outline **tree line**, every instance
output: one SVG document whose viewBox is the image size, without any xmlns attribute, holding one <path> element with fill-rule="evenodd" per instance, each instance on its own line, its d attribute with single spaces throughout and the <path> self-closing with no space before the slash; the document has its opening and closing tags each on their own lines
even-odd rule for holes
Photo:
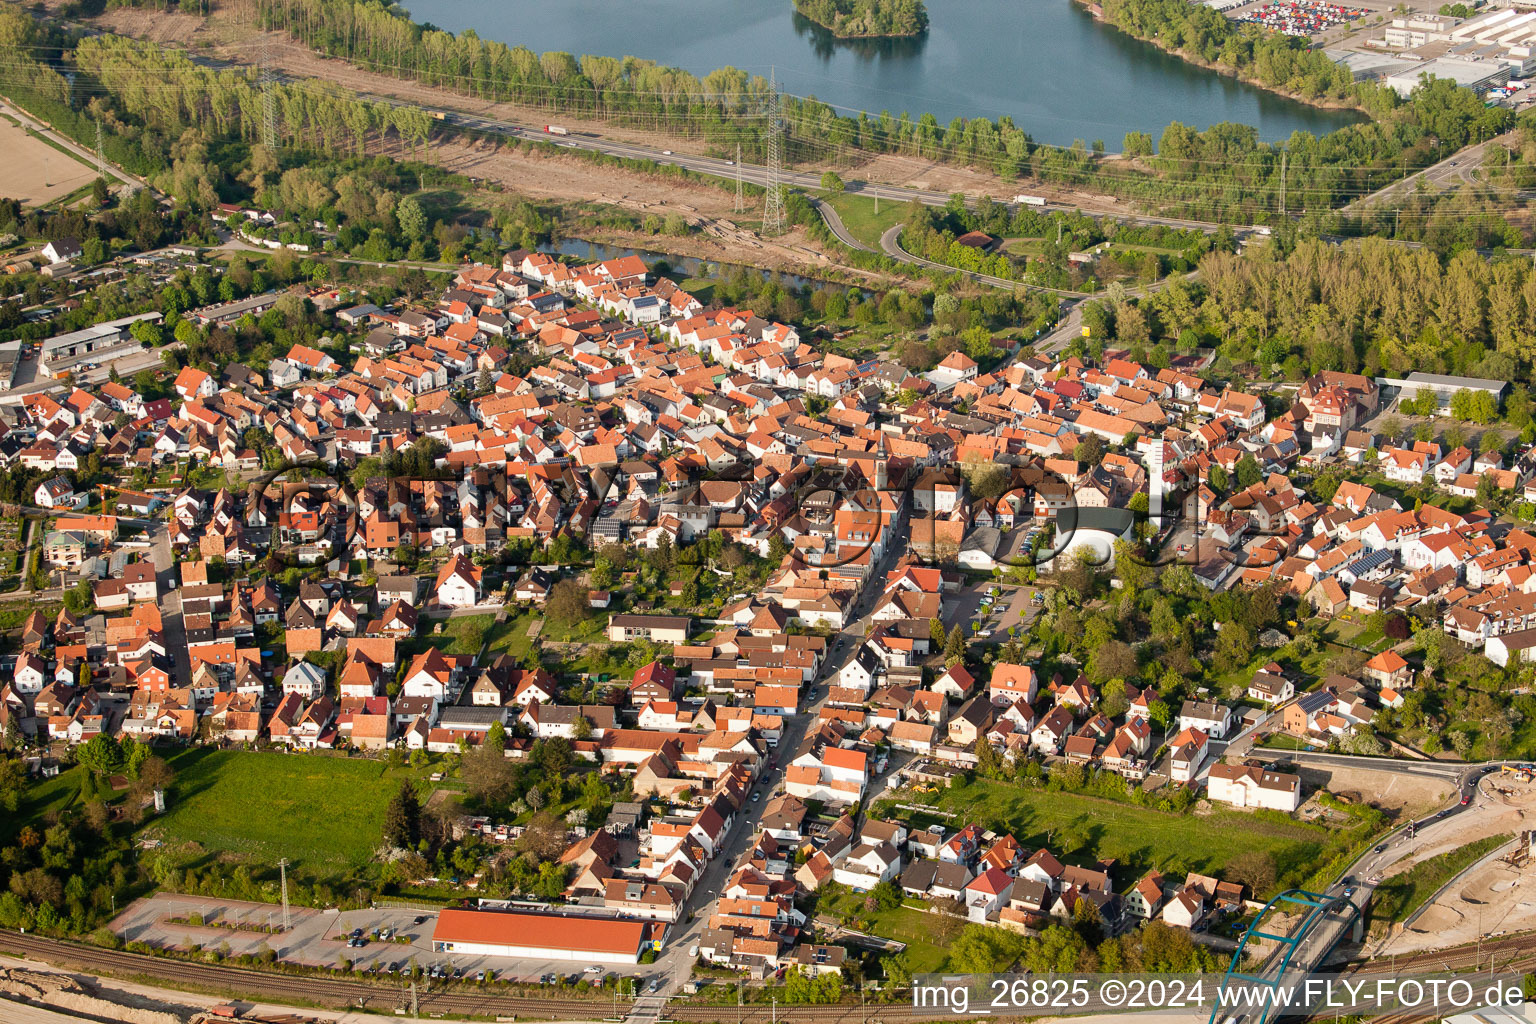
<svg viewBox="0 0 1536 1024">
<path fill-rule="evenodd" d="M 1146 355 L 1212 344 L 1230 363 L 1255 363 L 1267 375 L 1276 366 L 1292 380 L 1325 369 L 1374 375 L 1401 375 L 1416 370 L 1510 380 L 1526 378 L 1536 360 L 1536 272 L 1528 259 L 1485 258 L 1470 250 L 1462 250 L 1443 263 L 1433 252 L 1369 238 L 1339 246 L 1307 238 L 1290 245 L 1280 238 L 1240 255 L 1218 249 L 1201 258 L 1199 282 L 1181 280 L 1135 304 L 1116 290 L 1085 308 L 1084 322 L 1093 338 L 1113 338 Z"/>
<path fill-rule="evenodd" d="M 1513 123 L 1509 110 L 1485 107 L 1474 93 L 1439 79 L 1402 101 L 1389 89 L 1349 82 L 1348 73 L 1296 41 L 1233 25 L 1211 9 L 1174 0 L 1109 0 L 1105 18 L 1127 32 L 1250 74 L 1258 81 L 1317 99 L 1347 100 L 1375 119 L 1319 136 L 1299 131 L 1283 143 L 1261 143 L 1253 127 L 1221 123 L 1203 132 L 1175 121 L 1155 143 L 1145 132 L 1126 136 L 1124 159 L 1107 156 L 1083 142 L 1065 148 L 1038 144 L 1010 118 L 955 118 L 943 125 L 931 114 L 842 115 L 817 99 L 782 97 L 791 159 L 825 158 L 849 148 L 874 153 L 899 153 L 982 166 L 1010 179 L 1027 176 L 1137 198 L 1173 212 L 1210 219 L 1250 219 L 1278 211 L 1283 155 L 1288 210 L 1327 209 L 1379 187 L 1474 139 L 1495 134 Z M 761 158 L 771 90 L 767 80 L 730 66 L 699 76 L 647 60 L 545 52 L 482 39 L 473 30 L 455 34 L 412 23 L 400 10 L 372 0 L 260 0 L 261 25 L 287 33 L 314 49 L 384 72 L 487 99 L 633 124 L 703 139 L 727 153 L 740 143 L 747 158 Z"/>
</svg>

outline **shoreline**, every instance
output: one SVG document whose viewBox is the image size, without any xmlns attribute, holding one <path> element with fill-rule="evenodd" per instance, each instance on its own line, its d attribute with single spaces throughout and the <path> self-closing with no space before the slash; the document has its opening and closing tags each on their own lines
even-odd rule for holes
<svg viewBox="0 0 1536 1024">
<path fill-rule="evenodd" d="M 796 16 L 827 33 L 838 41 L 875 40 L 909 40 L 921 38 L 928 33 L 928 19 L 926 9 L 920 0 L 917 4 L 917 14 L 921 24 L 911 31 L 893 32 L 872 32 L 840 31 L 835 24 L 830 24 L 813 15 L 808 9 L 810 5 L 801 0 L 791 0 L 791 5 Z M 857 17 L 834 9 L 832 13 L 840 17 L 848 17 L 858 21 Z"/>
<path fill-rule="evenodd" d="M 1272 85 L 1230 66 L 1208 61 L 1197 54 L 1165 45 L 1160 37 L 1145 37 L 1134 34 L 1108 21 L 1104 15 L 1102 4 L 1094 0 L 1069 0 L 1083 9 L 1099 24 L 1124 34 L 1128 37 L 1147 44 L 1192 66 L 1224 76 L 1274 95 L 1321 110 L 1349 112 L 1359 112 L 1362 116 L 1362 122 L 1374 121 L 1358 103 L 1334 99 L 1309 97 L 1295 91 Z"/>
<path fill-rule="evenodd" d="M 842 33 L 832 26 L 824 23 L 808 15 L 796 8 L 796 13 L 809 23 L 826 32 L 838 40 L 880 40 L 884 39 L 901 40 L 917 39 L 927 34 L 927 28 L 905 33 Z"/>
</svg>

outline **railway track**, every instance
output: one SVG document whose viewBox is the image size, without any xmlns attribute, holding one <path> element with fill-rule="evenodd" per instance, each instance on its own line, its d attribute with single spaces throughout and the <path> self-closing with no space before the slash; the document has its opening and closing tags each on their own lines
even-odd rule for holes
<svg viewBox="0 0 1536 1024">
<path fill-rule="evenodd" d="M 1361 973 L 1416 970 L 1459 970 L 1486 966 L 1491 956 L 1498 970 L 1528 970 L 1536 960 L 1536 934 L 1525 934 L 1453 947 L 1442 950 L 1387 958 L 1375 956 L 1368 959 L 1343 962 L 1337 965 L 1340 972 Z M 1507 958 L 1512 962 L 1508 969 L 1504 965 Z"/>
<path fill-rule="evenodd" d="M 383 985 L 355 979 L 290 975 L 229 966 L 182 961 L 9 932 L 0 932 L 0 951 L 110 976 L 141 979 L 251 999 L 340 1008 L 359 1007 L 386 1014 L 408 1003 L 410 995 L 404 985 Z M 916 1011 L 908 1002 L 897 1002 L 862 1005 L 708 1005 L 673 1003 L 664 1009 L 664 1019 L 698 1024 L 885 1024 L 934 1020 L 932 1010 Z M 516 1017 L 526 1020 L 601 1020 L 612 1016 L 614 1003 L 600 999 L 534 998 L 474 990 L 417 988 L 421 1013 L 479 1017 Z M 1536 935 L 1524 935 L 1398 958 L 1374 958 L 1338 965 L 1344 973 L 1459 971 L 1489 967 L 1500 972 L 1536 971 Z M 1375 1018 L 1372 1024 L 1417 1024 L 1424 1015 L 1400 1014 Z"/>
<path fill-rule="evenodd" d="M 385 1013 L 409 1003 L 408 989 L 401 985 L 380 985 L 357 980 L 312 976 L 296 976 L 221 965 L 203 964 L 106 949 L 28 935 L 0 931 L 0 952 L 16 954 L 61 966 L 82 968 L 100 974 L 144 979 L 251 999 L 337 1008 L 359 1007 Z M 433 990 L 419 984 L 417 997 L 421 1013 L 482 1017 L 514 1016 L 531 1020 L 600 1020 L 612 1015 L 613 1003 L 599 999 L 540 999 L 476 991 Z"/>
</svg>

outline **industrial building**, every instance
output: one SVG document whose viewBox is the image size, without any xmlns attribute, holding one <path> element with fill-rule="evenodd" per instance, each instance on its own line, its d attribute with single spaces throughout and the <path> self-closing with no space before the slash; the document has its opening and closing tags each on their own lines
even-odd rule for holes
<svg viewBox="0 0 1536 1024">
<path fill-rule="evenodd" d="M 1328 54 L 1350 68 L 1356 80 L 1375 77 L 1406 98 L 1425 78 L 1449 80 L 1479 93 L 1496 92 L 1496 99 L 1510 91 L 1504 86 L 1536 70 L 1536 12 L 1506 8 L 1465 19 L 1427 13 L 1405 14 L 1394 17 L 1381 36 L 1364 42 L 1380 56 L 1367 57 L 1369 51 L 1349 50 L 1350 58 L 1344 61 L 1336 51 Z"/>
<path fill-rule="evenodd" d="M 102 363 L 139 350 L 141 345 L 130 333 L 133 325 L 141 321 L 158 322 L 163 318 L 160 312 L 150 312 L 103 323 L 48 339 L 43 342 L 39 363 L 39 374 L 53 379 L 87 361 Z"/>
<path fill-rule="evenodd" d="M 16 376 L 23 358 L 25 343 L 19 340 L 14 340 L 0 344 L 0 390 L 10 391 L 15 385 Z"/>
<path fill-rule="evenodd" d="M 1415 371 L 1404 378 L 1375 378 L 1377 385 L 1384 389 L 1397 388 L 1397 394 L 1391 397 L 1413 397 L 1423 390 L 1428 390 L 1436 396 L 1439 407 L 1443 410 L 1449 406 L 1452 398 L 1459 391 L 1487 391 L 1498 402 L 1510 385 L 1506 382 L 1499 380 L 1427 373 Z"/>
<path fill-rule="evenodd" d="M 617 918 L 517 911 L 446 909 L 439 914 L 432 940 L 432 951 L 523 958 L 636 964 L 647 949 L 659 949 L 667 926 L 660 922 Z"/>
<path fill-rule="evenodd" d="M 1479 94 L 1508 82 L 1514 69 L 1508 64 L 1492 59 L 1470 59 L 1446 56 L 1420 62 L 1383 79 L 1384 84 L 1406 99 L 1426 79 L 1448 79 Z"/>
</svg>

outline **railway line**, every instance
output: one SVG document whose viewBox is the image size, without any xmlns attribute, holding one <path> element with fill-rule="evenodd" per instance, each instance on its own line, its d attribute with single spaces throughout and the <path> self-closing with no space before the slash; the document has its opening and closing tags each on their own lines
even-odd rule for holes
<svg viewBox="0 0 1536 1024">
<path fill-rule="evenodd" d="M 174 986 L 263 1001 L 322 1006 L 335 1009 L 358 1008 L 387 1013 L 411 1003 L 408 984 L 381 985 L 364 981 L 318 976 L 297 976 L 222 965 L 196 963 L 113 950 L 11 932 L 0 932 L 0 952 L 126 978 L 145 978 Z M 610 1000 L 596 999 L 519 997 L 486 991 L 443 990 L 418 983 L 417 1002 L 421 1013 L 471 1017 L 512 1017 L 527 1020 L 600 1020 L 612 1016 L 613 1006 Z"/>
<path fill-rule="evenodd" d="M 410 1004 L 409 987 L 344 978 L 287 975 L 224 965 L 194 963 L 10 932 L 0 932 L 0 952 L 127 979 L 145 979 L 178 987 L 252 999 L 389 1013 Z M 824 1005 L 746 1004 L 742 1006 L 674 1003 L 664 1009 L 665 1020 L 700 1024 L 887 1024 L 933 1020 L 933 1010 L 916 1011 L 908 1002 Z M 613 1016 L 613 1002 L 599 998 L 536 998 L 474 990 L 419 987 L 417 1001 L 421 1014 L 467 1017 L 515 1017 L 522 1020 L 605 1020 Z M 1404 957 L 1357 960 L 1338 965 L 1344 973 L 1460 972 L 1476 969 L 1523 972 L 1536 970 L 1536 935 L 1522 935 Z M 1418 1024 L 1423 1015 L 1399 1014 L 1374 1019 L 1382 1024 Z"/>
</svg>

